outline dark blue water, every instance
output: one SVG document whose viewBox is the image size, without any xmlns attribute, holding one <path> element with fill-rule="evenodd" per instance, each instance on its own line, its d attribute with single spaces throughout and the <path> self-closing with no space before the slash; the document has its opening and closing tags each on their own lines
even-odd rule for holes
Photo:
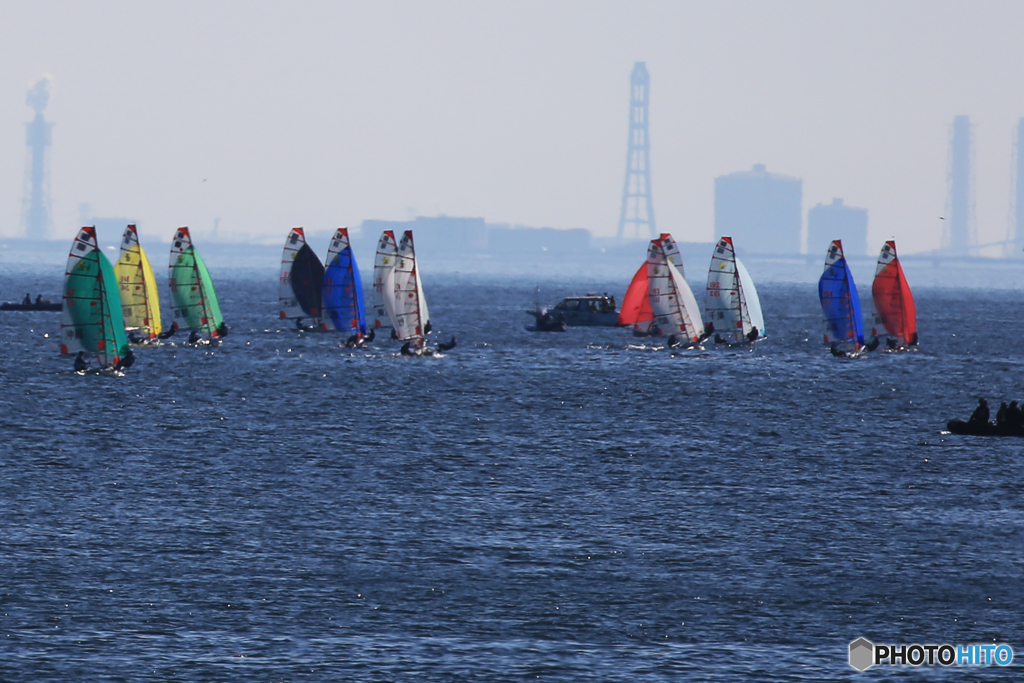
<svg viewBox="0 0 1024 683">
<path fill-rule="evenodd" d="M 438 336 L 458 335 L 459 348 L 440 359 L 404 359 L 387 343 L 363 353 L 341 349 L 338 337 L 278 330 L 275 273 L 238 271 L 222 275 L 217 287 L 232 334 L 216 351 L 168 347 L 139 350 L 139 362 L 122 378 L 76 376 L 57 351 L 58 314 L 0 313 L 0 681 L 503 681 L 822 680 L 887 675 L 952 680 L 964 671 L 895 669 L 857 674 L 847 663 L 847 645 L 861 635 L 877 643 L 1010 643 L 1024 660 L 1024 441 L 943 436 L 945 419 L 969 415 L 977 396 L 1023 400 L 1024 315 L 1018 291 L 923 289 L 917 292 L 922 345 L 917 352 L 836 361 L 824 349 L 814 285 L 761 285 L 769 339 L 748 351 L 669 352 L 626 348 L 634 340 L 616 329 L 574 329 L 563 335 L 525 332 L 534 283 L 452 277 L 426 282 Z M 59 289 L 48 269 L 0 275 L 3 299 Z M 1019 677 L 1016 667 L 968 672 L 981 678 Z M 588 288 L 618 292 L 622 283 L 596 283 Z"/>
</svg>

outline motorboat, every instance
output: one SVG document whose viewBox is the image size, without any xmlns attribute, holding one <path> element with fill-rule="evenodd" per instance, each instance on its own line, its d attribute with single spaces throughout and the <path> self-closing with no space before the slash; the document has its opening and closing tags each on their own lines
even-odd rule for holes
<svg viewBox="0 0 1024 683">
<path fill-rule="evenodd" d="M 568 326 L 618 326 L 619 314 L 616 308 L 615 297 L 606 294 L 602 295 L 592 293 L 581 296 L 572 296 L 564 298 L 560 302 L 550 309 L 545 310 L 539 307 L 526 312 L 535 318 L 540 325 L 543 314 L 548 314 L 556 321 L 564 322 Z"/>
</svg>

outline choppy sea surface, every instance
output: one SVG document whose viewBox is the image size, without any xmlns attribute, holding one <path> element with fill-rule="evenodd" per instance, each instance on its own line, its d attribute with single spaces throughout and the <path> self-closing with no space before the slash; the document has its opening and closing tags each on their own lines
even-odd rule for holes
<svg viewBox="0 0 1024 683">
<path fill-rule="evenodd" d="M 575 328 L 564 334 L 526 332 L 535 281 L 448 275 L 424 281 L 438 338 L 458 337 L 458 348 L 435 359 L 403 359 L 391 342 L 352 352 L 335 335 L 295 332 L 276 318 L 276 276 L 265 269 L 214 272 L 231 334 L 218 349 L 144 348 L 125 377 L 81 377 L 58 352 L 59 313 L 0 313 L 0 681 L 489 681 L 844 680 L 868 676 L 934 680 L 1020 678 L 1020 669 L 877 668 L 860 675 L 847 664 L 848 643 L 861 636 L 877 643 L 1008 643 L 1024 659 L 1024 440 L 960 437 L 941 433 L 947 418 L 968 416 L 979 394 L 997 400 L 1024 399 L 1024 294 L 1018 290 L 918 288 L 920 346 L 915 352 L 833 360 L 823 345 L 814 284 L 760 284 L 769 339 L 750 349 L 669 352 L 635 340 L 620 329 Z M 61 267 L 0 272 L 0 298 L 59 292 Z M 548 301 L 581 289 L 621 293 L 625 282 L 540 283 Z"/>
</svg>

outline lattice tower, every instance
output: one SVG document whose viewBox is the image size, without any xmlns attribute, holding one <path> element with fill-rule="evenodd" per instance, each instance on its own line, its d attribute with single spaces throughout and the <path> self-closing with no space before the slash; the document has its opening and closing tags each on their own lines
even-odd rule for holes
<svg viewBox="0 0 1024 683">
<path fill-rule="evenodd" d="M 651 192 L 649 131 L 648 127 L 649 93 L 650 78 L 644 62 L 636 62 L 631 75 L 631 93 L 627 163 L 620 217 L 617 235 L 618 239 L 628 238 L 651 239 L 657 235 Z"/>
</svg>

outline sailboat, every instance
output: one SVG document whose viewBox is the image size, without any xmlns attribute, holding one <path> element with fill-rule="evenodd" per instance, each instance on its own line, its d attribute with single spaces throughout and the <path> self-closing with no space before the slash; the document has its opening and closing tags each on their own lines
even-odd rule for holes
<svg viewBox="0 0 1024 683">
<path fill-rule="evenodd" d="M 394 305 L 392 319 L 392 323 L 399 341 L 423 339 L 429 330 L 429 316 L 416 259 L 412 230 L 405 231 L 398 247 L 397 259 L 393 272 L 394 291 L 393 296 Z"/>
<path fill-rule="evenodd" d="M 293 319 L 312 318 L 316 327 L 321 326 L 322 292 L 325 268 L 313 251 L 306 242 L 303 229 L 299 227 L 290 230 L 285 242 L 282 255 L 279 290 L 280 319 Z"/>
<path fill-rule="evenodd" d="M 700 318 L 698 305 L 692 291 L 676 266 L 669 258 L 662 238 L 650 242 L 647 262 L 650 308 L 654 315 L 654 324 L 663 334 L 676 336 L 681 342 L 698 343 L 704 334 L 704 326 Z"/>
<path fill-rule="evenodd" d="M 843 254 L 841 240 L 833 240 L 829 248 L 825 262 L 824 271 L 819 281 L 819 294 L 825 327 L 824 340 L 825 344 L 837 344 L 842 351 L 858 351 L 864 343 L 861 308 L 857 291 L 849 266 Z"/>
<path fill-rule="evenodd" d="M 360 336 L 366 333 L 365 313 L 362 283 L 357 265 L 350 244 L 347 228 L 338 228 L 335 233 L 329 247 L 322 285 L 323 323 L 323 330 L 337 330 L 350 335 L 355 334 Z"/>
<path fill-rule="evenodd" d="M 176 320 L 182 320 L 184 325 L 200 335 L 206 334 L 213 338 L 224 337 L 227 328 L 224 321 L 209 272 L 201 256 L 192 243 L 188 227 L 181 227 L 175 233 L 170 251 L 169 278 L 173 314 Z"/>
<path fill-rule="evenodd" d="M 755 286 L 741 260 L 736 256 L 731 237 L 726 236 L 719 240 L 712 257 L 708 276 L 705 307 L 706 327 L 709 334 L 714 332 L 716 343 L 734 343 L 753 342 L 766 336 L 762 311 Z"/>
<path fill-rule="evenodd" d="M 880 253 L 872 286 L 873 308 L 871 336 L 877 337 L 883 332 L 894 338 L 890 347 L 916 345 L 918 338 L 916 327 L 916 309 L 913 296 L 898 257 L 894 240 L 886 241 Z"/>
<path fill-rule="evenodd" d="M 375 257 L 373 283 L 373 328 L 377 333 L 393 329 L 394 297 L 395 286 L 394 279 L 394 269 L 397 258 L 398 248 L 393 231 L 385 230 L 379 240 Z"/>
<path fill-rule="evenodd" d="M 679 268 L 682 263 L 676 243 L 669 233 L 664 233 L 650 242 L 647 259 L 636 272 L 623 298 L 618 325 L 625 326 L 632 325 L 634 336 L 662 336 L 674 334 L 683 340 L 695 342 L 703 335 L 703 324 L 700 320 L 698 304 Z"/>
<path fill-rule="evenodd" d="M 130 353 L 114 268 L 98 246 L 94 227 L 82 227 L 74 240 L 67 263 L 63 295 L 61 337 L 61 353 L 66 355 L 81 352 L 95 358 L 100 368 L 113 368 Z"/>
<path fill-rule="evenodd" d="M 154 275 L 149 261 L 139 241 L 135 224 L 129 224 L 124 232 L 120 252 L 120 257 L 115 267 L 115 271 L 119 285 L 121 306 L 126 329 L 137 333 L 144 340 L 155 339 L 162 331 L 161 316 L 158 292 Z M 140 337 L 134 337 L 137 342 Z"/>
</svg>

